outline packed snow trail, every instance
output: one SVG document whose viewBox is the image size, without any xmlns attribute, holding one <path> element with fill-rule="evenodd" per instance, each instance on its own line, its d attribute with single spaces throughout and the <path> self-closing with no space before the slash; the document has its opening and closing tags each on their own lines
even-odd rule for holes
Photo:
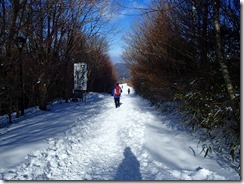
<svg viewBox="0 0 244 184">
<path fill-rule="evenodd" d="M 64 133 L 59 136 L 47 139 L 47 146 L 28 155 L 25 160 L 16 167 L 7 170 L 1 169 L 0 174 L 4 180 L 176 180 L 213 179 L 217 180 L 230 179 L 218 168 L 212 171 L 206 168 L 211 161 L 205 160 L 201 157 L 202 161 L 199 163 L 186 144 L 185 148 L 180 141 L 189 141 L 192 137 L 188 137 L 184 140 L 176 136 L 179 132 L 172 134 L 172 128 L 165 126 L 165 130 L 159 132 L 161 127 L 156 127 L 153 135 L 148 132 L 149 129 L 162 124 L 162 119 L 153 112 L 147 101 L 133 94 L 133 88 L 131 94 L 127 94 L 127 85 L 123 85 L 123 93 L 121 99 L 121 106 L 116 109 L 112 97 L 108 94 L 89 93 L 86 104 L 79 102 L 71 104 L 76 110 L 80 110 L 77 117 L 72 117 L 77 120 Z M 161 145 L 170 144 L 166 147 L 159 147 L 155 142 L 162 143 Z M 160 133 L 160 140 L 156 135 Z M 195 160 L 194 164 L 189 160 Z M 217 163 L 213 166 L 217 168 Z M 54 113 L 59 111 L 57 108 Z M 181 145 L 179 149 L 178 151 L 178 145 Z M 164 137 L 167 135 L 172 137 Z M 173 140 L 175 138 L 177 142 Z"/>
</svg>

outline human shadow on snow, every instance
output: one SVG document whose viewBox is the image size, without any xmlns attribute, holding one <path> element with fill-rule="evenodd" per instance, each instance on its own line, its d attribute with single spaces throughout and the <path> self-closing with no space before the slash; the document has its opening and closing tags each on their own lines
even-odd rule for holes
<svg viewBox="0 0 244 184">
<path fill-rule="evenodd" d="M 124 158 L 122 162 L 119 166 L 115 177 L 114 180 L 142 180 L 141 174 L 140 171 L 140 164 L 136 157 L 131 150 L 130 147 L 126 147 L 124 151 Z"/>
</svg>

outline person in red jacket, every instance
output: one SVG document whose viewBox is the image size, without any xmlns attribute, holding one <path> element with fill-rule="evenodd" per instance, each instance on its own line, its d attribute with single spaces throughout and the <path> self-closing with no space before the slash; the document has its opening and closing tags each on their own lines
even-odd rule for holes
<svg viewBox="0 0 244 184">
<path fill-rule="evenodd" d="M 115 87 L 112 92 L 112 94 L 114 97 L 115 106 L 116 108 L 120 106 L 120 98 L 122 91 L 122 90 L 118 83 L 116 83 Z"/>
</svg>

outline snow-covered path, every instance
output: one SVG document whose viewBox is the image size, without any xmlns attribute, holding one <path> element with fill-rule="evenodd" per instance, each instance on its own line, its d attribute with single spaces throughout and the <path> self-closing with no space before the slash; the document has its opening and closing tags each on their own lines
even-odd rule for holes
<svg viewBox="0 0 244 184">
<path fill-rule="evenodd" d="M 123 94 L 121 100 L 121 107 L 115 108 L 112 97 L 108 94 L 104 94 L 90 93 L 86 105 L 83 103 L 70 103 L 78 116 L 70 117 L 63 111 L 57 108 L 51 112 L 63 115 L 63 121 L 67 117 L 75 122 L 68 127 L 66 131 L 55 136 L 46 138 L 46 145 L 27 155 L 24 161 L 9 169 L 0 169 L 0 179 L 9 180 L 97 180 L 193 180 L 211 179 L 220 180 L 239 179 L 239 175 L 232 170 L 224 169 L 213 159 L 205 159 L 200 155 L 195 156 L 189 146 L 199 152 L 202 150 L 196 147 L 198 140 L 193 141 L 191 136 L 177 131 L 162 122 L 171 121 L 164 116 L 160 117 L 148 104 L 145 100 L 133 94 L 133 89 L 131 89 L 132 94 L 126 94 L 127 90 L 127 85 L 123 85 Z"/>
</svg>

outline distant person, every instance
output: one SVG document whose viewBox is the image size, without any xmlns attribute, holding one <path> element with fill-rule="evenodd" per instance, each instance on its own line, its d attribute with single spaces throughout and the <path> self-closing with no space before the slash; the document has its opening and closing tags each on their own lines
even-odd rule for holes
<svg viewBox="0 0 244 184">
<path fill-rule="evenodd" d="M 117 82 L 113 90 L 112 91 L 112 96 L 114 96 L 115 108 L 116 106 L 116 108 L 120 106 L 120 98 L 122 91 L 122 90 L 118 83 Z"/>
<path fill-rule="evenodd" d="M 128 88 L 128 94 L 130 94 L 130 88 Z"/>
</svg>

